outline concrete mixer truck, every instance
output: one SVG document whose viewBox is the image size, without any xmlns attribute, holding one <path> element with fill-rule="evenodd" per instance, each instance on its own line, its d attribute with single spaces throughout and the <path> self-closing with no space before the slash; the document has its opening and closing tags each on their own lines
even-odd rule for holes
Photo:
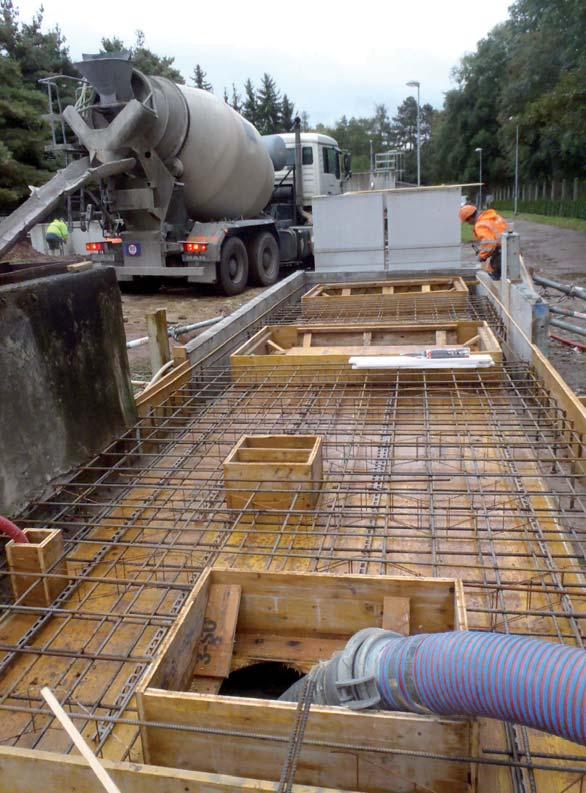
<svg viewBox="0 0 586 793">
<path fill-rule="evenodd" d="M 84 56 L 76 66 L 82 77 L 76 100 L 59 114 L 58 122 L 68 133 L 59 147 L 72 161 L 0 224 L 0 253 L 60 204 L 64 196 L 86 192 L 82 226 L 98 219 L 101 233 L 87 241 L 87 253 L 97 262 L 115 265 L 119 282 L 156 283 L 171 278 L 189 282 L 217 284 L 228 296 L 240 293 L 250 283 L 267 286 L 277 280 L 281 264 L 302 265 L 312 260 L 311 198 L 303 194 L 303 183 L 319 186 L 321 170 L 326 192 L 340 192 L 350 164 L 333 139 L 314 135 L 304 143 L 298 124 L 294 137 L 274 135 L 261 137 L 255 127 L 212 93 L 143 74 L 134 67 L 127 52 Z M 313 181 L 303 172 L 313 168 L 318 172 Z M 57 83 L 48 81 L 49 93 Z"/>
</svg>

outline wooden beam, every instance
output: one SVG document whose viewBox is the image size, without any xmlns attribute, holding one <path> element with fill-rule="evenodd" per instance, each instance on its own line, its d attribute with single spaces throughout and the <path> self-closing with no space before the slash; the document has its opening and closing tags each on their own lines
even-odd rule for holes
<svg viewBox="0 0 586 793">
<path fill-rule="evenodd" d="M 0 745 L 0 790 L 12 793 L 36 793 L 41 790 L 45 793 L 103 793 L 103 788 L 83 758 L 68 754 L 10 747 Z M 102 765 L 124 793 L 203 793 L 277 793 L 279 783 L 224 775 L 219 775 L 173 768 L 104 760 Z M 332 788 L 317 788 L 301 785 L 293 785 L 293 793 L 334 793 Z"/>
<path fill-rule="evenodd" d="M 405 597 L 384 597 L 383 604 L 382 629 L 390 630 L 406 636 L 410 634 L 410 599 Z"/>
<path fill-rule="evenodd" d="M 159 371 L 162 366 L 171 360 L 171 356 L 167 323 L 166 309 L 162 308 L 146 315 L 147 331 L 149 339 L 149 349 L 152 373 L 154 374 Z"/>
<path fill-rule="evenodd" d="M 109 793 L 122 793 L 101 764 L 60 704 L 54 695 L 48 687 L 43 687 L 40 692 L 43 697 L 67 734 L 82 755 L 85 759 L 104 789 Z"/>
<path fill-rule="evenodd" d="M 241 587 L 237 585 L 213 584 L 210 588 L 201 635 L 196 652 L 197 661 L 193 673 L 195 677 L 200 676 L 210 678 L 226 678 L 230 673 L 236 628 L 240 604 Z"/>
</svg>

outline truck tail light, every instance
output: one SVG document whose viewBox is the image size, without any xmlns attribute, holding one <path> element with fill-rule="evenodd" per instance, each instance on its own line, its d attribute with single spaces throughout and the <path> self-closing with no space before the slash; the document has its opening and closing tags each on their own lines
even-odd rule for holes
<svg viewBox="0 0 586 793">
<path fill-rule="evenodd" d="M 87 242 L 85 248 L 86 246 L 86 252 L 91 253 L 104 253 L 105 249 L 105 242 Z"/>
<path fill-rule="evenodd" d="M 204 254 L 207 252 L 208 244 L 200 242 L 184 242 L 183 245 L 183 252 L 186 254 Z"/>
</svg>

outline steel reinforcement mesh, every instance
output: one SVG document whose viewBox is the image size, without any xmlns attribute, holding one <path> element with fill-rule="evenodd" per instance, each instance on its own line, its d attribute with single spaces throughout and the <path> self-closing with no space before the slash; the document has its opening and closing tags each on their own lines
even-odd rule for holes
<svg viewBox="0 0 586 793">
<path fill-rule="evenodd" d="M 453 373 L 413 378 L 400 373 L 349 383 L 343 372 L 307 366 L 274 383 L 270 368 L 254 383 L 232 376 L 229 367 L 195 367 L 192 379 L 73 477 L 58 484 L 50 498 L 31 504 L 20 525 L 64 530 L 71 583 L 50 607 L 28 606 L 11 598 L 5 565 L 0 640 L 0 742 L 69 753 L 72 744 L 48 712 L 38 689 L 49 683 L 98 753 L 113 759 L 141 760 L 138 714 L 133 699 L 135 688 L 199 575 L 209 564 L 252 569 L 459 577 L 464 581 L 469 625 L 473 629 L 518 633 L 583 647 L 584 592 L 582 578 L 586 521 L 580 477 L 580 441 L 569 421 L 528 365 L 509 361 L 488 379 L 473 371 L 462 382 Z M 242 434 L 309 434 L 323 437 L 324 472 L 315 509 L 297 509 L 295 496 L 288 509 L 256 510 L 251 498 L 241 510 L 226 507 L 223 462 Z M 507 766 L 513 791 L 570 790 L 582 780 L 586 767 L 578 746 L 547 742 L 540 734 L 509 725 L 481 735 L 477 762 L 481 772 Z M 466 318 L 488 319 L 499 334 L 503 332 L 485 301 L 470 300 Z M 299 304 L 274 311 L 269 322 L 300 322 Z M 445 308 L 425 312 L 429 320 L 446 319 Z"/>
</svg>

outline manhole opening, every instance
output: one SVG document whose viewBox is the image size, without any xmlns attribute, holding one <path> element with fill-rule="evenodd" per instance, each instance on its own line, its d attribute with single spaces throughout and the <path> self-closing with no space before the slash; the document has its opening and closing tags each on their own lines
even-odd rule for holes
<svg viewBox="0 0 586 793">
<path fill-rule="evenodd" d="M 302 673 L 280 662 L 262 662 L 234 671 L 224 681 L 218 694 L 229 696 L 239 696 L 266 699 L 277 699 L 294 683 L 303 677 Z"/>
</svg>

